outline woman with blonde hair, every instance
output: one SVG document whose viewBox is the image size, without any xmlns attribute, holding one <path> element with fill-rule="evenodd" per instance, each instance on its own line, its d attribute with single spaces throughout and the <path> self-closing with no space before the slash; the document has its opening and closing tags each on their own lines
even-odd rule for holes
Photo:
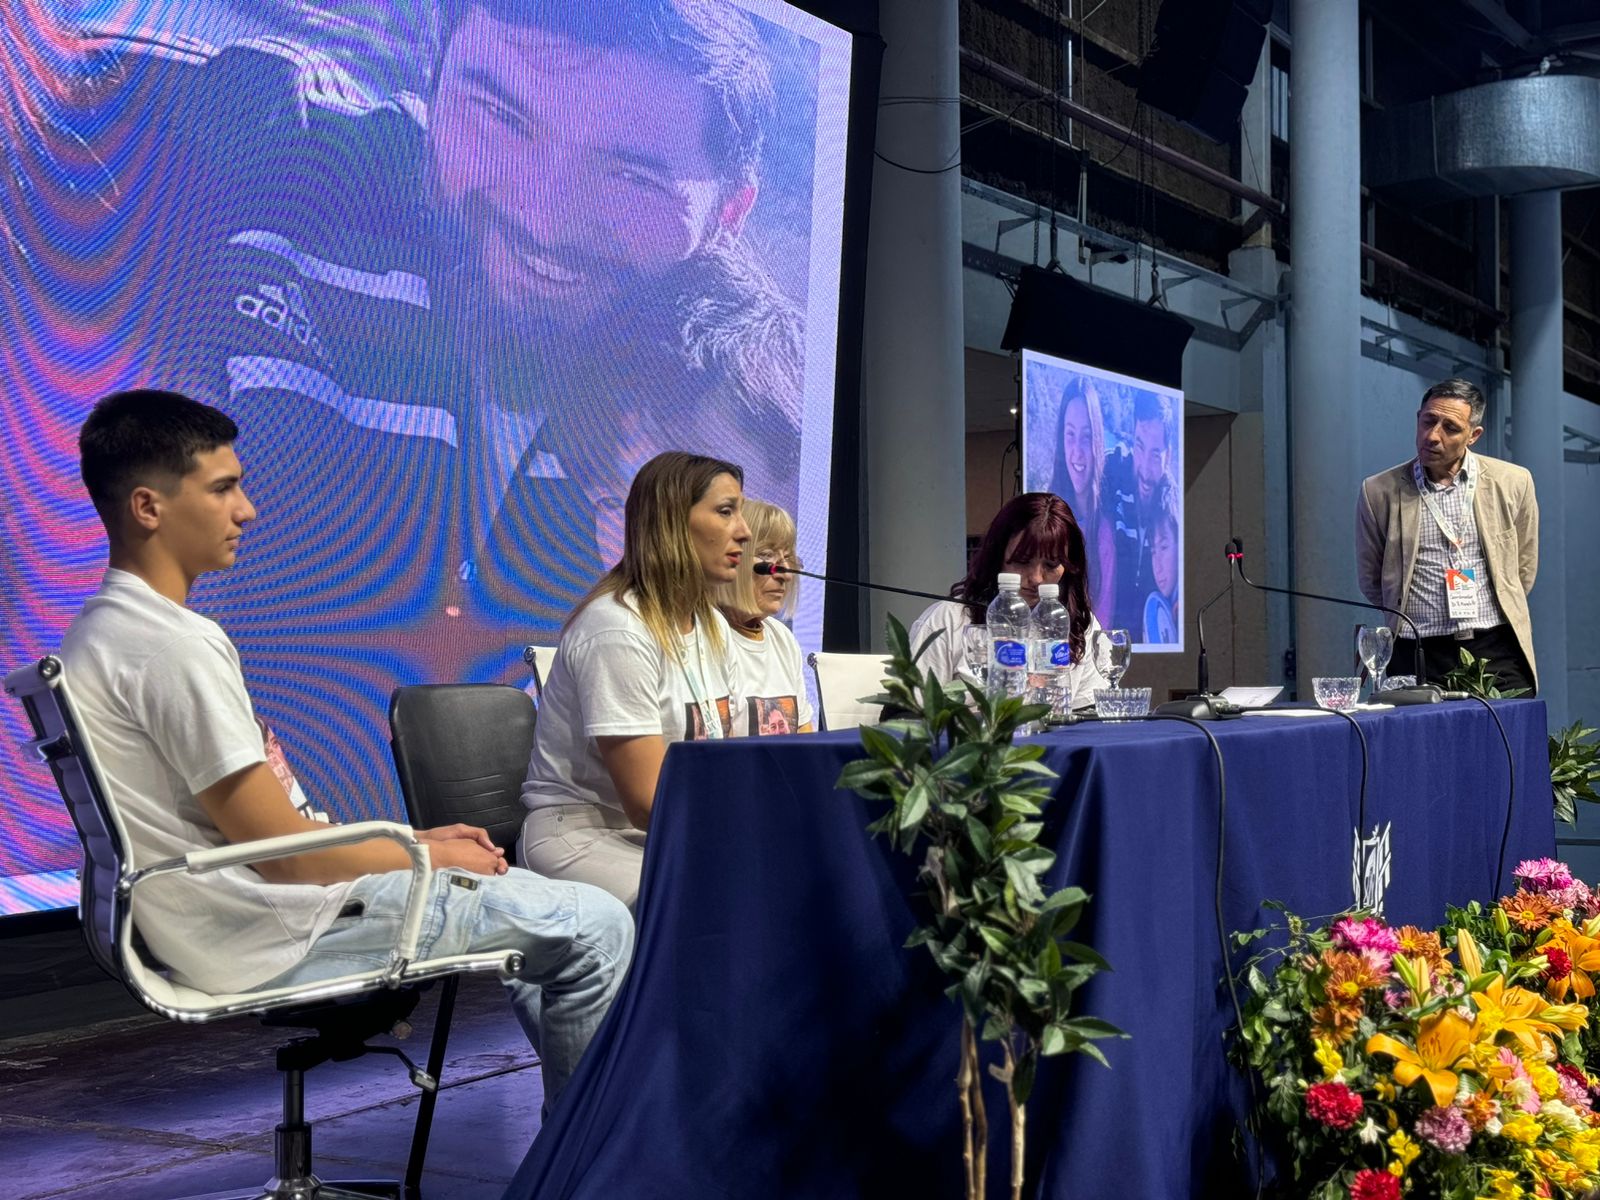
<svg viewBox="0 0 1600 1200">
<path fill-rule="evenodd" d="M 712 600 L 713 589 L 735 580 L 751 534 L 743 516 L 742 469 L 723 460 L 671 450 L 646 462 L 633 481 L 625 501 L 623 557 L 582 599 L 564 625 L 549 678 L 543 685 L 534 746 L 521 796 L 528 810 L 518 851 L 523 865 L 545 876 L 596 884 L 633 907 L 637 897 L 646 833 L 665 750 L 674 741 L 731 736 L 740 704 L 733 634 Z"/>
<path fill-rule="evenodd" d="M 755 573 L 757 564 L 798 568 L 795 522 L 788 512 L 773 504 L 747 498 L 743 511 L 750 530 L 750 554 L 741 562 L 735 580 L 716 589 L 716 602 L 733 630 L 739 665 L 738 691 L 746 707 L 750 734 L 761 735 L 811 732 L 814 718 L 804 684 L 800 646 L 782 617 L 791 615 L 795 607 L 797 576 Z"/>
</svg>

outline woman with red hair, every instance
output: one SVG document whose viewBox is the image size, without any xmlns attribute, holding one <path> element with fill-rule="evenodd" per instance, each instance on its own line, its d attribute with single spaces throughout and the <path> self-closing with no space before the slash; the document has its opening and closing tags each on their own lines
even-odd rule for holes
<svg viewBox="0 0 1600 1200">
<path fill-rule="evenodd" d="M 1053 493 L 1035 492 L 1017 496 L 998 511 L 973 556 L 966 576 L 951 587 L 950 600 L 935 603 L 922 613 L 912 627 L 910 641 L 914 650 L 934 631 L 943 632 L 919 662 L 947 684 L 963 673 L 966 630 L 985 621 L 987 607 L 998 591 L 997 575 L 1010 572 L 1021 576 L 1021 596 L 1031 609 L 1037 602 L 1040 584 L 1059 584 L 1059 599 L 1069 613 L 1073 662 L 1070 683 L 1075 706 L 1087 703 L 1094 689 L 1110 685 L 1094 664 L 1093 636 L 1100 628 L 1091 611 L 1086 583 L 1086 553 L 1083 533 L 1066 502 Z"/>
</svg>

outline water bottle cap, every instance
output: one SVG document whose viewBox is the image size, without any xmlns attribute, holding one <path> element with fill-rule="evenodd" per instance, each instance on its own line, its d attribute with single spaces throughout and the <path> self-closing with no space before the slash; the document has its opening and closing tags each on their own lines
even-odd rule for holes
<svg viewBox="0 0 1600 1200">
<path fill-rule="evenodd" d="M 1038 585 L 1037 592 L 1040 599 L 1055 598 L 1059 598 L 1059 584 L 1047 583 Z"/>
<path fill-rule="evenodd" d="M 997 575 L 997 586 L 999 590 L 1020 590 L 1022 576 L 1018 573 L 1010 573 L 1002 572 Z"/>
</svg>

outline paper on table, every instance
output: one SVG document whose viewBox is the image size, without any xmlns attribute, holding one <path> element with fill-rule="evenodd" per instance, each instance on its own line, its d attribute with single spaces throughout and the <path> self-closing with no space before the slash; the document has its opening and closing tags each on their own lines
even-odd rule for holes
<svg viewBox="0 0 1600 1200">
<path fill-rule="evenodd" d="M 1221 697 L 1234 703 L 1243 708 L 1256 708 L 1263 707 L 1273 702 L 1282 692 L 1282 687 L 1274 686 L 1242 687 L 1237 686 L 1227 688 L 1221 693 Z"/>
</svg>

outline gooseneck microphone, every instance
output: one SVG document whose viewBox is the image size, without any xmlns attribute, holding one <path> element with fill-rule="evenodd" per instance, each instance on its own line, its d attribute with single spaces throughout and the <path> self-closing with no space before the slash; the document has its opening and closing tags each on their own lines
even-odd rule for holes
<svg viewBox="0 0 1600 1200">
<path fill-rule="evenodd" d="M 1198 649 L 1197 662 L 1197 691 L 1185 700 L 1168 701 L 1157 706 L 1154 711 L 1157 715 L 1175 717 L 1187 720 L 1215 720 L 1242 716 L 1244 709 L 1210 692 L 1209 668 L 1204 629 L 1204 614 L 1217 602 L 1233 590 L 1232 572 L 1230 568 L 1228 583 L 1198 609 L 1196 615 Z M 1231 562 L 1231 544 L 1224 549 Z"/>
<path fill-rule="evenodd" d="M 1238 570 L 1239 578 L 1249 586 L 1262 592 L 1316 600 L 1384 612 L 1400 619 L 1409 627 L 1417 646 L 1416 667 L 1418 684 L 1414 687 L 1386 689 L 1381 695 L 1382 702 L 1398 705 L 1436 703 L 1446 700 L 1467 699 L 1466 693 L 1445 691 L 1426 682 L 1421 638 L 1412 619 L 1400 610 L 1363 599 L 1359 600 L 1261 584 L 1251 580 L 1245 572 L 1242 539 L 1233 537 L 1226 555 Z"/>
<path fill-rule="evenodd" d="M 939 594 L 820 574 L 778 564 L 758 561 L 753 565 L 753 573 L 760 576 L 778 576 L 791 575 L 802 576 L 830 583 L 862 589 L 886 592 L 937 601 L 951 601 L 949 594 Z"/>
</svg>

